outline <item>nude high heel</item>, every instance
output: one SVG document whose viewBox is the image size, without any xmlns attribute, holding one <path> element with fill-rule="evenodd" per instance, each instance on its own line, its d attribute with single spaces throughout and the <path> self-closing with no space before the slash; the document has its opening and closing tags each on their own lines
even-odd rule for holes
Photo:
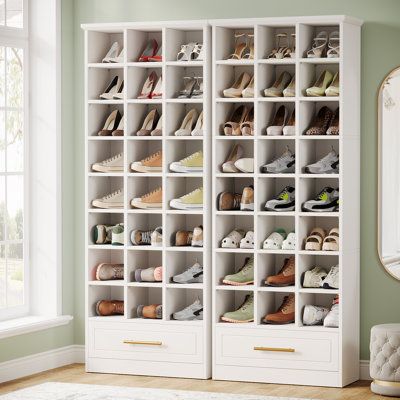
<svg viewBox="0 0 400 400">
<path fill-rule="evenodd" d="M 230 88 L 223 90 L 223 93 L 224 97 L 229 98 L 237 98 L 242 96 L 242 91 L 244 90 L 251 80 L 251 79 L 250 75 L 246 72 L 242 72 Z"/>
<path fill-rule="evenodd" d="M 157 79 L 157 74 L 153 71 L 147 78 L 139 95 L 137 98 L 140 99 L 148 99 L 152 98 L 152 93 L 154 89 Z"/>
<path fill-rule="evenodd" d="M 98 132 L 98 136 L 111 136 L 113 131 L 117 128 L 122 118 L 122 116 L 119 110 L 114 110 L 107 118 L 104 125 L 103 129 L 102 129 Z"/>
<path fill-rule="evenodd" d="M 221 168 L 222 172 L 227 173 L 234 173 L 239 172 L 239 171 L 234 164 L 238 160 L 242 157 L 243 153 L 243 148 L 240 144 L 235 144 L 232 148 L 228 156 L 225 161 L 221 166 Z"/>
<path fill-rule="evenodd" d="M 225 123 L 223 129 L 224 135 L 229 136 L 233 135 L 234 136 L 240 136 L 241 134 L 240 126 L 242 122 L 244 122 L 249 110 L 246 106 L 242 105 L 241 105 L 234 110 L 230 118 L 230 120 Z"/>
<path fill-rule="evenodd" d="M 162 116 L 161 114 L 158 120 L 157 124 L 154 130 L 151 131 L 150 135 L 153 136 L 162 136 Z"/>
<path fill-rule="evenodd" d="M 122 116 L 120 121 L 116 129 L 112 132 L 112 136 L 124 136 L 124 120 L 123 116 Z"/>
<path fill-rule="evenodd" d="M 193 108 L 188 112 L 184 118 L 180 127 L 174 134 L 176 136 L 191 136 L 191 133 L 193 129 L 193 127 L 198 117 L 198 113 L 196 109 Z"/>
<path fill-rule="evenodd" d="M 273 120 L 271 125 L 267 127 L 266 132 L 268 136 L 278 136 L 283 134 L 283 129 L 286 123 L 288 112 L 285 106 L 281 105 L 276 112 Z"/>
<path fill-rule="evenodd" d="M 202 111 L 199 116 L 197 120 L 196 124 L 192 132 L 191 131 L 191 136 L 203 136 L 203 111 Z"/>
<path fill-rule="evenodd" d="M 246 87 L 242 92 L 242 97 L 245 98 L 253 98 L 254 96 L 254 77 L 253 75 L 249 83 Z"/>
<path fill-rule="evenodd" d="M 273 85 L 270 87 L 264 90 L 264 96 L 267 97 L 282 97 L 283 93 L 283 91 L 287 86 L 290 82 L 292 78 L 290 74 L 286 71 L 283 71 L 275 81 Z"/>
<path fill-rule="evenodd" d="M 312 87 L 306 89 L 306 92 L 307 96 L 313 96 L 317 97 L 324 96 L 326 90 L 331 83 L 333 79 L 333 75 L 332 74 L 329 70 L 326 70 L 321 73 L 319 77 Z"/>
<path fill-rule="evenodd" d="M 240 124 L 240 130 L 243 136 L 253 136 L 254 134 L 254 107 L 252 107 L 246 116 L 245 121 Z"/>
<path fill-rule="evenodd" d="M 293 76 L 289 84 L 283 91 L 283 96 L 286 97 L 295 97 L 295 76 Z"/>
<path fill-rule="evenodd" d="M 340 86 L 339 73 L 336 73 L 334 76 L 330 85 L 325 91 L 325 95 L 328 96 L 339 96 L 340 92 Z"/>
<path fill-rule="evenodd" d="M 147 114 L 145 118 L 141 129 L 137 131 L 136 135 L 139 136 L 149 136 L 151 133 L 156 127 L 157 123 L 159 119 L 159 114 L 157 110 L 158 109 L 153 109 Z"/>
</svg>

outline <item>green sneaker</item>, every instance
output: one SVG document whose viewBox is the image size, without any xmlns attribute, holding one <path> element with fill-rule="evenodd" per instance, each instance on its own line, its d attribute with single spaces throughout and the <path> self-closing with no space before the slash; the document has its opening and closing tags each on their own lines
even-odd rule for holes
<svg viewBox="0 0 400 400">
<path fill-rule="evenodd" d="M 124 225 L 122 224 L 118 224 L 114 226 L 112 230 L 112 245 L 119 245 L 123 246 L 124 244 Z"/>
<path fill-rule="evenodd" d="M 191 172 L 203 172 L 203 155 L 202 151 L 198 151 L 181 160 L 176 162 L 172 162 L 170 165 L 170 170 L 174 172 L 190 173 Z"/>
<path fill-rule="evenodd" d="M 225 276 L 223 280 L 224 284 L 239 286 L 253 284 L 254 282 L 254 257 L 247 257 L 244 264 L 238 272 L 234 274 Z"/>
<path fill-rule="evenodd" d="M 249 294 L 248 296 L 247 294 L 243 303 L 236 311 L 230 312 L 225 313 L 221 318 L 222 321 L 234 323 L 246 323 L 254 321 L 254 294 Z"/>
<path fill-rule="evenodd" d="M 170 200 L 170 207 L 176 209 L 180 209 L 184 210 L 191 209 L 199 209 L 203 208 L 203 187 L 200 187 L 185 195 L 177 199 Z"/>
</svg>

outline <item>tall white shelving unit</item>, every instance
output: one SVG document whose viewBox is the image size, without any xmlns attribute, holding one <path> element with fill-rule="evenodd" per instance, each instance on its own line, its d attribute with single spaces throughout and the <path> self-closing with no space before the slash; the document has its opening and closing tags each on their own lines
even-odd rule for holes
<svg viewBox="0 0 400 400">
<path fill-rule="evenodd" d="M 359 257 L 360 91 L 360 21 L 345 17 L 311 17 L 225 20 L 210 21 L 213 27 L 213 180 L 213 378 L 217 379 L 325 386 L 344 386 L 359 378 Z M 304 305 L 311 304 L 330 306 L 336 293 L 340 296 L 340 328 L 326 328 L 322 326 L 303 326 L 302 319 Z M 301 274 L 315 266 L 329 267 L 336 264 L 340 267 L 340 290 L 312 289 L 301 288 Z M 223 136 L 222 125 L 228 120 L 233 108 L 241 104 L 255 109 L 255 136 Z M 303 136 L 317 111 L 325 104 L 334 110 L 340 106 L 340 136 Z M 216 197 L 221 191 L 241 192 L 246 185 L 254 185 L 255 211 L 217 211 Z M 323 30 L 340 32 L 340 58 L 305 59 L 315 34 Z M 338 252 L 304 251 L 304 240 L 314 227 L 330 228 L 340 227 L 340 243 Z M 329 213 L 306 213 L 301 211 L 301 203 L 314 197 L 324 186 L 340 187 L 340 211 Z M 340 97 L 305 97 L 305 89 L 313 84 L 321 71 L 327 69 L 334 72 L 340 71 Z M 276 109 L 283 104 L 290 110 L 296 109 L 296 136 L 267 136 L 265 129 L 272 121 Z M 240 144 L 245 149 L 244 157 L 254 157 L 254 173 L 227 174 L 221 172 L 220 167 L 234 144 Z M 268 313 L 275 312 L 287 293 L 295 293 L 296 315 L 293 325 L 264 325 L 261 319 Z M 296 75 L 296 98 L 265 98 L 262 91 L 272 85 L 279 74 L 284 70 Z M 287 185 L 295 186 L 296 192 L 296 208 L 294 212 L 264 212 L 264 203 Z M 302 173 L 305 166 L 316 161 L 328 153 L 332 146 L 340 155 L 340 173 L 336 175 L 311 175 Z M 277 227 L 296 232 L 297 249 L 293 251 L 275 250 L 262 250 L 262 242 Z M 287 256 L 294 256 L 296 261 L 296 281 L 293 287 L 267 287 L 264 283 L 266 276 L 276 274 Z M 259 171 L 263 164 L 282 154 L 287 145 L 296 155 L 296 171 L 291 174 L 264 174 Z M 248 256 L 255 256 L 255 283 L 250 286 L 228 286 L 221 283 L 224 276 L 237 270 Z M 255 78 L 255 98 L 226 99 L 222 94 L 244 70 Z M 220 249 L 221 241 L 234 228 L 255 231 L 255 250 Z M 249 293 L 254 293 L 254 323 L 234 324 L 220 321 L 224 312 L 235 310 Z M 254 34 L 255 60 L 226 60 L 234 50 L 234 32 Z M 267 56 L 275 46 L 275 35 L 282 32 L 296 35 L 296 58 L 268 59 Z"/>
<path fill-rule="evenodd" d="M 96 372 L 202 378 L 209 378 L 211 374 L 211 216 L 210 208 L 211 192 L 210 182 L 211 102 L 209 96 L 211 81 L 211 29 L 205 21 L 186 21 L 182 23 L 91 24 L 82 26 L 85 31 L 86 125 L 86 242 L 86 367 L 88 372 Z M 97 245 L 93 243 L 91 231 L 96 224 L 113 224 L 123 222 L 125 227 L 125 246 Z M 178 129 L 184 116 L 191 107 L 204 112 L 204 136 L 175 137 L 173 132 Z M 181 196 L 202 185 L 204 186 L 204 211 L 186 211 L 174 210 L 169 207 L 170 200 Z M 204 172 L 195 174 L 178 174 L 169 171 L 169 164 L 199 150 L 204 150 Z M 134 229 L 148 230 L 163 226 L 163 247 L 133 246 L 130 240 L 130 232 Z M 102 261 L 124 263 L 124 281 L 94 281 L 93 268 Z M 133 209 L 130 205 L 131 198 L 138 197 L 159 186 L 163 187 L 163 208 L 159 210 L 147 210 Z M 190 230 L 202 224 L 204 232 L 204 248 L 189 247 L 174 247 L 174 235 L 177 230 Z M 116 108 L 124 115 L 125 135 L 120 137 L 96 136 L 106 118 Z M 129 165 L 144 158 L 158 150 L 163 150 L 163 173 L 133 173 Z M 204 284 L 171 284 L 171 277 L 197 261 L 204 265 Z M 162 116 L 163 135 L 158 137 L 134 135 L 141 127 L 145 115 L 155 107 Z M 203 76 L 203 99 L 177 99 L 177 93 L 183 86 L 183 76 Z M 163 77 L 163 99 L 137 99 L 146 78 L 152 71 Z M 170 315 L 192 303 L 196 298 L 200 298 L 204 307 L 204 321 L 174 321 Z M 91 207 L 91 201 L 120 188 L 124 189 L 124 209 L 95 209 Z M 124 173 L 93 173 L 90 165 L 124 151 Z M 124 316 L 98 317 L 95 311 L 96 301 L 103 300 L 124 300 L 125 312 Z M 182 44 L 193 42 L 203 43 L 205 51 L 204 61 L 175 61 Z M 163 281 L 158 283 L 134 282 L 134 269 L 163 265 Z M 116 74 L 124 79 L 124 100 L 102 100 L 98 97 Z M 151 37 L 162 45 L 162 62 L 138 62 L 139 56 Z M 163 304 L 162 320 L 145 320 L 137 317 L 136 309 L 139 304 Z M 123 63 L 112 64 L 100 62 L 115 40 L 126 50 Z"/>
</svg>

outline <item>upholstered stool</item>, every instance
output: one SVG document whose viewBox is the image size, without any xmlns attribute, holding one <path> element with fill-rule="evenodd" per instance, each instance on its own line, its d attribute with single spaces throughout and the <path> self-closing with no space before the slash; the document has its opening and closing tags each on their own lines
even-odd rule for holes
<svg viewBox="0 0 400 400">
<path fill-rule="evenodd" d="M 375 326 L 371 329 L 370 350 L 370 374 L 373 379 L 371 386 L 371 390 L 375 393 L 383 395 L 400 397 L 400 324 L 384 324 Z"/>
</svg>

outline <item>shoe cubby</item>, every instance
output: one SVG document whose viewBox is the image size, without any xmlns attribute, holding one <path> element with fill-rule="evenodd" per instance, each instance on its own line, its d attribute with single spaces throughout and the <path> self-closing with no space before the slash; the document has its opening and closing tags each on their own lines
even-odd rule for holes
<svg viewBox="0 0 400 400">
<path fill-rule="evenodd" d="M 126 128 L 127 136 L 137 138 L 141 140 L 160 140 L 163 138 L 160 136 L 153 136 L 149 135 L 145 136 L 138 136 L 137 133 L 140 129 L 142 129 L 147 115 L 153 110 L 157 110 L 158 118 L 162 118 L 163 109 L 162 104 L 135 104 L 129 103 L 127 106 L 127 126 Z M 146 126 L 145 129 L 149 129 Z"/>
<path fill-rule="evenodd" d="M 93 164 L 101 162 L 112 157 L 116 155 L 124 152 L 124 144 L 122 140 L 117 141 L 113 140 L 105 140 L 101 141 L 93 141 L 90 146 L 88 150 L 88 171 L 87 169 L 88 174 L 101 176 L 104 175 L 122 175 L 124 172 L 99 172 L 92 169 Z"/>
<path fill-rule="evenodd" d="M 221 289 L 233 289 L 241 288 L 247 290 L 252 290 L 254 287 L 254 285 L 250 285 L 236 286 L 224 284 L 223 280 L 225 276 L 237 273 L 244 265 L 247 259 L 253 256 L 253 249 L 247 249 L 248 253 L 217 253 L 215 258 L 214 277 L 216 286 L 221 286 Z"/>
<path fill-rule="evenodd" d="M 218 195 L 223 192 L 226 192 L 242 194 L 244 188 L 250 186 L 254 186 L 254 179 L 250 177 L 226 177 L 222 176 L 215 179 L 216 198 L 215 196 L 216 211 L 218 208 Z"/>
<path fill-rule="evenodd" d="M 184 252 L 169 250 L 166 252 L 165 265 L 165 282 L 171 286 L 182 287 L 192 286 L 195 287 L 200 287 L 204 285 L 201 283 L 190 283 L 186 284 L 176 283 L 172 281 L 172 277 L 182 273 L 190 267 L 196 263 L 198 263 L 203 266 L 203 272 L 205 267 L 204 263 L 205 259 L 201 248 L 199 248 L 198 251 L 188 252 Z"/>
<path fill-rule="evenodd" d="M 167 113 L 166 122 L 166 135 L 169 137 L 173 137 L 178 139 L 195 140 L 202 140 L 206 133 L 203 126 L 203 136 L 194 136 L 190 135 L 184 136 L 176 136 L 175 133 L 181 127 L 186 115 L 191 111 L 189 110 L 195 109 L 197 113 L 197 117 L 193 124 L 193 129 L 195 128 L 198 117 L 203 110 L 203 104 L 181 103 L 168 103 L 166 106 Z"/>
<path fill-rule="evenodd" d="M 254 70 L 253 66 L 249 66 L 247 65 L 243 66 L 225 65 L 217 65 L 216 70 L 215 89 L 216 91 L 215 96 L 218 98 L 225 98 L 223 91 L 232 87 L 237 80 L 243 73 L 247 73 L 251 79 L 254 74 Z M 241 96 L 236 98 L 230 98 L 231 101 L 241 101 L 242 97 Z M 247 98 L 243 101 L 253 101 L 252 98 Z"/>
<path fill-rule="evenodd" d="M 147 139 L 150 137 L 146 137 L 141 140 L 129 140 L 126 145 L 127 151 L 127 160 L 126 171 L 130 177 L 137 177 L 139 180 L 144 178 L 141 177 L 150 175 L 153 176 L 161 176 L 163 172 L 138 172 L 131 169 L 131 164 L 134 162 L 140 161 L 145 159 L 149 156 L 159 151 L 162 151 L 163 146 L 162 141 L 158 140 Z"/>
<path fill-rule="evenodd" d="M 168 63 L 177 61 L 177 55 L 181 50 L 181 46 L 186 45 L 189 43 L 195 43 L 204 44 L 203 30 L 197 29 L 181 28 L 175 27 L 177 28 L 167 28 L 165 33 L 166 41 L 165 56 Z M 201 63 L 201 61 L 194 60 L 190 60 L 190 63 Z M 188 61 L 182 61 L 183 63 Z"/>
<path fill-rule="evenodd" d="M 236 252 L 248 253 L 253 251 L 253 249 L 227 248 L 222 248 L 221 245 L 223 239 L 231 232 L 238 229 L 244 231 L 245 233 L 249 231 L 254 231 L 254 219 L 252 215 L 238 215 L 240 212 L 232 215 L 227 212 L 227 215 L 222 215 L 220 214 L 216 216 L 214 225 L 215 239 L 214 247 L 218 249 L 218 251 L 231 253 Z"/>
<path fill-rule="evenodd" d="M 271 26 L 259 25 L 257 29 L 257 50 L 256 57 L 261 61 L 267 61 L 271 63 L 280 63 L 284 64 L 288 63 L 295 62 L 295 59 L 291 58 L 283 58 L 279 59 L 274 57 L 269 58 L 273 49 L 276 49 L 276 46 L 281 43 L 277 43 L 277 35 L 286 35 L 281 37 L 282 46 L 291 47 L 296 44 L 295 41 L 296 29 L 296 25 L 280 26 Z"/>
<path fill-rule="evenodd" d="M 238 138 L 251 140 L 255 137 L 251 136 L 228 136 L 224 134 L 224 124 L 230 121 L 233 113 L 237 108 L 243 105 L 245 107 L 249 110 L 253 107 L 253 101 L 249 103 L 245 101 L 241 98 L 227 100 L 225 99 L 217 98 L 215 104 L 214 127 L 214 131 L 216 135 L 218 135 L 234 140 Z M 231 100 L 233 100 L 233 105 Z"/>
<path fill-rule="evenodd" d="M 294 138 L 288 139 L 280 139 L 279 137 L 275 140 L 261 140 L 257 142 L 257 156 L 258 164 L 255 169 L 257 173 L 267 176 L 283 175 L 285 177 L 295 177 L 295 170 L 292 172 L 273 173 L 267 172 L 263 172 L 262 169 L 263 166 L 272 162 L 280 157 L 288 150 L 293 154 L 296 155 L 296 144 Z"/>
<path fill-rule="evenodd" d="M 122 177 L 98 176 L 91 176 L 88 178 L 90 184 L 88 190 L 88 200 L 87 206 L 89 209 L 100 210 L 107 212 L 107 209 L 97 208 L 92 206 L 93 200 L 99 199 L 105 196 L 118 190 L 124 190 L 124 181 Z"/>
<path fill-rule="evenodd" d="M 176 246 L 175 240 L 175 236 L 176 232 L 181 231 L 186 231 L 193 232 L 194 228 L 199 226 L 203 226 L 203 241 L 205 235 L 203 223 L 203 214 L 192 214 L 168 214 L 166 217 L 165 242 L 167 247 L 173 247 L 177 251 L 184 250 L 195 251 L 199 251 L 202 247 L 194 247 L 189 244 L 186 246 Z"/>
<path fill-rule="evenodd" d="M 258 65 L 258 76 L 257 85 L 258 89 L 257 93 L 258 97 L 273 99 L 276 97 L 270 97 L 264 95 L 264 90 L 273 86 L 275 82 L 279 79 L 282 73 L 287 72 L 291 78 L 295 77 L 296 70 L 295 65 L 279 65 L 265 64 L 266 63 Z M 276 98 L 280 99 L 284 98 L 287 102 L 293 101 L 294 103 L 295 97 L 285 97 L 283 95 Z M 285 89 L 289 84 L 291 80 L 285 85 L 283 89 Z"/>
<path fill-rule="evenodd" d="M 246 295 L 254 294 L 254 292 L 246 287 L 233 287 L 227 286 L 225 287 L 219 287 L 215 292 L 215 323 L 218 325 L 228 325 L 238 329 L 241 327 L 246 326 L 253 325 L 254 321 L 240 323 L 236 323 L 224 321 L 220 318 L 226 313 L 236 311 L 243 303 L 245 301 Z"/>
<path fill-rule="evenodd" d="M 147 245 L 134 245 L 131 240 L 131 234 L 133 230 L 150 231 L 154 231 L 158 227 L 163 227 L 162 219 L 162 215 L 158 213 L 138 213 L 134 212 L 129 213 L 127 217 L 127 224 L 126 229 L 127 239 L 127 243 L 129 247 L 142 249 L 160 249 L 161 246 Z M 164 240 L 164 230 L 163 233 L 163 242 Z"/>
<path fill-rule="evenodd" d="M 108 68 L 101 68 L 93 67 L 89 68 L 88 81 L 88 100 L 95 100 L 99 102 L 105 102 L 118 103 L 123 104 L 123 100 L 119 99 L 114 99 L 108 100 L 99 98 L 101 94 L 103 94 L 113 79 L 117 77 L 122 80 L 124 79 L 124 69 L 112 67 Z"/>
<path fill-rule="evenodd" d="M 158 208 L 144 209 L 140 208 L 136 208 L 131 205 L 131 201 L 135 198 L 139 198 L 161 187 L 162 188 L 162 177 L 134 177 L 130 176 L 127 181 L 127 201 L 128 203 L 126 207 L 133 212 L 142 212 L 146 210 L 150 212 L 157 210 L 161 211 L 162 207 Z"/>
<path fill-rule="evenodd" d="M 317 81 L 322 73 L 326 70 L 330 72 L 334 77 L 339 70 L 339 61 L 335 62 L 331 62 L 327 65 L 328 64 L 316 64 L 308 62 L 302 62 L 300 65 L 300 74 L 299 79 L 302 96 L 307 96 L 306 89 L 313 86 Z"/>
<path fill-rule="evenodd" d="M 174 318 L 173 315 L 174 313 L 182 310 L 194 303 L 196 300 L 200 300 L 201 304 L 204 304 L 203 297 L 203 290 L 200 288 L 182 288 L 176 287 L 167 287 L 166 292 L 166 302 L 167 306 L 165 311 L 166 319 L 174 322 L 175 323 L 181 323 L 183 322 L 187 324 L 198 323 L 202 323 L 201 319 L 181 321 Z M 204 308 L 203 313 L 204 315 Z"/>
<path fill-rule="evenodd" d="M 118 111 L 122 117 L 124 114 L 124 108 L 123 104 L 102 104 L 96 103 L 94 104 L 88 104 L 88 108 L 87 115 L 88 119 L 87 132 L 91 140 L 103 140 L 107 142 L 112 140 L 117 141 L 122 141 L 124 137 L 118 136 L 99 136 L 98 134 L 105 126 L 107 119 L 110 115 L 110 114 L 116 110 Z"/>
<path fill-rule="evenodd" d="M 166 68 L 166 82 L 165 86 L 166 90 L 166 99 L 177 99 L 180 91 L 185 89 L 185 83 L 184 78 L 197 78 L 203 78 L 204 71 L 202 66 L 184 66 L 168 65 Z M 203 97 L 196 98 L 192 97 L 179 99 L 183 102 L 185 101 L 202 103 Z M 199 86 L 196 82 L 195 89 L 199 90 Z M 198 81 L 199 85 L 203 79 L 199 79 Z"/>
<path fill-rule="evenodd" d="M 88 31 L 87 39 L 91 45 L 87 48 L 86 59 L 87 64 L 101 64 L 103 59 L 113 44 L 113 43 L 117 42 L 121 50 L 124 46 L 124 33 L 123 29 L 116 29 L 112 32 L 98 31 L 94 30 Z M 104 66 L 108 66 L 110 64 L 106 63 Z"/>
<path fill-rule="evenodd" d="M 270 234 L 274 232 L 277 229 L 284 229 L 287 235 L 288 234 L 295 231 L 295 216 L 277 215 L 278 213 L 275 215 L 262 215 L 257 218 L 257 241 L 255 244 L 262 253 L 272 253 L 294 254 L 296 250 L 285 250 L 279 249 L 275 250 L 263 249 L 263 244 L 264 240 L 268 238 Z"/>
<path fill-rule="evenodd" d="M 248 35 L 254 35 L 254 26 L 251 24 L 238 24 L 237 26 L 228 28 L 224 27 L 215 27 L 214 46 L 213 50 L 214 60 L 218 63 L 221 61 L 226 61 L 226 63 L 236 64 L 254 62 L 254 60 L 242 59 L 228 59 L 235 51 L 235 35 L 243 35 L 240 39 L 241 43 L 245 43 L 248 39 Z"/>
<path fill-rule="evenodd" d="M 176 137 L 176 140 L 171 140 L 167 141 L 166 146 L 166 150 L 164 154 L 166 164 L 166 169 L 167 173 L 178 176 L 192 175 L 199 176 L 197 175 L 203 176 L 204 166 L 203 167 L 203 171 L 193 172 L 176 172 L 171 170 L 170 166 L 173 162 L 177 162 L 199 151 L 203 151 L 204 156 L 203 145 L 202 140 L 191 140 L 191 138 L 187 139 L 186 137 Z"/>
<path fill-rule="evenodd" d="M 124 264 L 124 251 L 116 246 L 114 246 L 114 249 L 95 249 L 89 250 L 88 255 L 88 264 L 87 277 L 88 281 L 92 284 L 106 285 L 109 284 L 123 285 L 124 280 L 120 280 L 100 281 L 96 280 L 96 272 L 98 264 L 107 263 Z"/>
<path fill-rule="evenodd" d="M 135 63 L 139 61 L 139 59 L 146 47 L 148 42 L 153 39 L 157 42 L 159 46 L 163 44 L 162 30 L 157 28 L 149 30 L 144 30 L 140 29 L 127 29 L 126 31 L 127 55 L 126 55 L 128 63 Z M 145 66 L 150 63 L 146 62 L 140 62 Z"/>
<path fill-rule="evenodd" d="M 281 177 L 277 178 L 269 176 L 269 174 L 264 174 L 258 178 L 256 187 L 257 208 L 260 214 L 276 214 L 287 213 L 295 215 L 293 211 L 270 211 L 265 209 L 265 205 L 267 201 L 273 199 L 287 186 L 295 187 L 295 178 L 289 177 L 291 178 Z M 298 198 L 296 194 L 296 203 Z"/>
<path fill-rule="evenodd" d="M 139 66 L 131 66 L 127 68 L 127 73 L 126 92 L 128 101 L 138 99 L 138 96 L 141 94 L 143 86 L 146 80 L 150 74 L 155 73 L 157 76 L 157 80 L 162 74 L 162 70 L 161 66 L 156 66 L 149 68 L 143 68 Z M 159 103 L 162 99 L 144 99 L 143 101 L 154 103 Z"/>
<path fill-rule="evenodd" d="M 193 191 L 196 189 L 203 187 L 203 178 L 199 177 L 175 176 L 171 177 L 166 177 L 166 208 L 169 213 L 174 210 L 179 212 L 196 213 L 203 213 L 204 206 L 200 208 L 196 208 L 184 210 L 177 210 L 169 205 L 171 200 L 180 198 L 180 197 Z"/>
<path fill-rule="evenodd" d="M 294 255 L 284 254 L 258 254 L 257 261 L 257 272 L 255 280 L 257 287 L 267 291 L 271 291 L 294 292 L 294 285 L 278 287 L 272 286 L 265 285 L 266 277 L 271 276 L 278 274 L 285 262 L 285 260 L 291 257 L 295 257 Z"/>
<path fill-rule="evenodd" d="M 127 264 L 125 269 L 126 273 L 126 280 L 128 283 L 132 283 L 145 286 L 161 286 L 161 282 L 137 282 L 135 278 L 135 271 L 138 269 L 145 269 L 154 267 L 158 267 L 162 266 L 162 250 L 154 251 L 146 251 L 130 249 L 127 254 Z M 163 268 L 163 274 L 164 272 L 164 266 Z"/>
<path fill-rule="evenodd" d="M 153 305 L 162 305 L 162 288 L 154 287 L 143 287 L 133 286 L 135 287 L 128 286 L 127 291 L 127 297 L 125 314 L 128 319 L 139 319 L 147 321 L 159 321 L 162 319 L 143 318 L 138 316 L 137 310 L 138 306 L 142 305 L 146 306 Z M 162 313 L 164 315 L 164 308 Z"/>
<path fill-rule="evenodd" d="M 254 140 L 239 140 L 237 136 L 233 136 L 231 140 L 219 140 L 215 142 L 215 168 L 214 172 L 217 176 L 228 177 L 232 176 L 236 177 L 237 175 L 242 176 L 253 176 L 253 173 L 245 173 L 240 171 L 232 173 L 227 172 L 223 172 L 222 166 L 227 160 L 232 150 L 236 146 L 240 146 L 242 153 L 241 158 L 254 158 Z M 254 139 L 250 135 L 249 138 Z"/>
<path fill-rule="evenodd" d="M 106 225 L 113 226 L 124 223 L 124 212 L 108 212 L 107 209 L 104 213 L 92 212 L 88 213 L 88 233 L 87 237 L 88 241 L 88 245 L 92 248 L 110 248 L 110 249 L 114 248 L 118 249 L 122 246 L 118 246 L 109 244 L 103 245 L 105 244 L 96 244 L 94 240 L 94 230 L 97 225 Z"/>
<path fill-rule="evenodd" d="M 320 33 L 324 31 L 328 33 L 328 38 L 331 33 L 335 31 L 341 32 L 340 25 L 336 24 L 328 25 L 321 24 L 321 25 L 302 23 L 299 23 L 298 29 L 300 34 L 298 44 L 299 42 L 299 56 L 303 58 L 307 58 L 307 51 L 310 50 L 314 39 Z M 326 54 L 320 59 L 326 59 Z"/>
<path fill-rule="evenodd" d="M 257 323 L 259 325 L 264 329 L 272 328 L 284 327 L 288 328 L 295 327 L 296 322 L 284 323 L 267 323 L 262 320 L 269 314 L 273 314 L 276 313 L 282 304 L 286 295 L 287 296 L 291 293 L 283 288 L 276 288 L 279 290 L 273 292 L 264 290 L 258 291 L 257 296 L 257 309 L 255 314 Z"/>
<path fill-rule="evenodd" d="M 108 301 L 116 300 L 119 301 L 124 301 L 124 287 L 112 285 L 88 285 L 88 308 L 87 312 L 89 318 L 96 317 L 102 319 L 123 319 L 125 315 L 99 316 L 96 311 L 96 307 L 99 301 L 105 300 Z M 126 307 L 124 307 L 124 313 L 126 316 Z"/>
<path fill-rule="evenodd" d="M 295 108 L 295 104 L 292 100 L 288 101 L 282 101 L 282 98 L 273 98 L 272 97 L 273 101 L 260 101 L 258 104 L 257 122 L 257 135 L 270 139 L 292 140 L 295 136 L 284 136 L 283 134 L 274 136 L 272 135 L 267 135 L 267 128 L 273 125 L 276 113 L 281 106 L 284 106 L 286 111 L 285 114 L 285 126 L 288 121 L 292 113 Z M 296 122 L 297 125 L 297 119 Z"/>
</svg>

